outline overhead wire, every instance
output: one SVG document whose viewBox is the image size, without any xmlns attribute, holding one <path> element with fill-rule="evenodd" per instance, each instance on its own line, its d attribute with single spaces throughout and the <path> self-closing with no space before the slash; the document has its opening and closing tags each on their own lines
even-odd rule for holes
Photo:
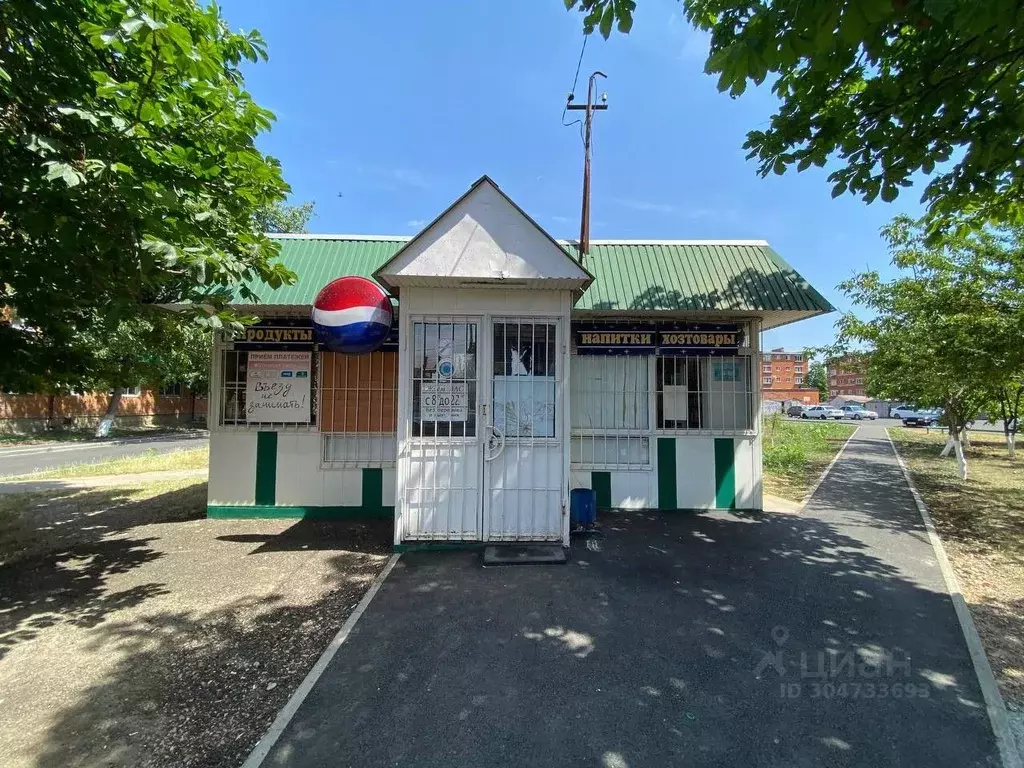
<svg viewBox="0 0 1024 768">
<path fill-rule="evenodd" d="M 588 35 L 584 34 L 573 82 L 570 92 L 570 94 L 574 94 L 578 83 L 578 78 L 587 43 Z M 567 99 L 561 118 L 561 124 L 566 127 L 570 127 L 573 125 L 580 125 L 579 129 L 581 142 L 584 142 L 583 131 L 583 123 L 581 119 L 576 119 L 567 123 L 565 119 L 569 102 Z"/>
</svg>

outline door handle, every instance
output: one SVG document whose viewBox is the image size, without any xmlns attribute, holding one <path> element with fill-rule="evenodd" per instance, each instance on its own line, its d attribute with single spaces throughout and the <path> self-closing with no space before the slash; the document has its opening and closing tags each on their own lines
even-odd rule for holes
<svg viewBox="0 0 1024 768">
<path fill-rule="evenodd" d="M 500 456 L 505 446 L 505 436 L 503 431 L 493 424 L 489 426 L 490 433 L 485 444 L 484 460 L 488 462 L 492 461 Z"/>
</svg>

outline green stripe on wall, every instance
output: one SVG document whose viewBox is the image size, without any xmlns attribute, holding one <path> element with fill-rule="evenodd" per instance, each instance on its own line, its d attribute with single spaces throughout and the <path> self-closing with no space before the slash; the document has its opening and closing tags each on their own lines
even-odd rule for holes
<svg viewBox="0 0 1024 768">
<path fill-rule="evenodd" d="M 379 468 L 362 468 L 362 494 L 361 498 L 362 502 L 361 506 L 365 508 L 379 508 L 383 507 L 383 471 Z"/>
<path fill-rule="evenodd" d="M 299 518 L 310 519 L 394 519 L 394 507 L 369 508 L 350 506 L 285 506 L 263 505 L 207 505 L 207 517 L 219 519 L 253 519 L 262 518 L 285 519 Z"/>
<path fill-rule="evenodd" d="M 276 432 L 260 431 L 257 435 L 255 485 L 255 505 L 260 506 L 271 506 L 275 504 L 276 498 L 276 473 L 278 436 Z"/>
<path fill-rule="evenodd" d="M 596 507 L 599 509 L 608 509 L 612 507 L 611 494 L 611 473 L 594 471 L 592 474 L 592 487 L 595 492 L 596 498 Z"/>
<path fill-rule="evenodd" d="M 677 509 L 676 450 L 676 439 L 672 437 L 657 439 L 657 460 L 658 504 L 659 509 Z"/>
<path fill-rule="evenodd" d="M 733 438 L 715 438 L 715 449 L 716 508 L 734 509 L 736 504 L 735 481 L 735 443 Z"/>
</svg>

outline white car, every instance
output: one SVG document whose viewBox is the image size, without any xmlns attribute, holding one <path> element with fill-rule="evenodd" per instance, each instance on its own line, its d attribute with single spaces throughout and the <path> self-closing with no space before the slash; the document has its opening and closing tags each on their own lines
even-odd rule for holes
<svg viewBox="0 0 1024 768">
<path fill-rule="evenodd" d="M 909 405 L 898 405 L 890 408 L 889 413 L 889 418 L 903 419 L 905 415 L 915 413 L 917 409 Z"/>
<path fill-rule="evenodd" d="M 844 405 L 841 409 L 844 413 L 844 417 L 854 420 L 872 420 L 876 419 L 878 415 L 873 411 L 866 409 L 862 406 L 858 405 Z"/>
<path fill-rule="evenodd" d="M 835 419 L 842 419 L 845 415 L 842 410 L 830 406 L 816 405 L 806 409 L 800 417 L 804 419 L 816 419 L 825 420 L 830 418 Z"/>
</svg>

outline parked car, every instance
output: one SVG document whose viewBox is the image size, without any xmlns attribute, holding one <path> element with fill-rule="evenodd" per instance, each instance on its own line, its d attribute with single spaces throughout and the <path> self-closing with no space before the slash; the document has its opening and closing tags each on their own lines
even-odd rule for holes
<svg viewBox="0 0 1024 768">
<path fill-rule="evenodd" d="M 937 423 L 941 415 L 940 411 L 936 409 L 930 409 L 926 410 L 912 410 L 904 411 L 900 417 L 902 422 L 903 426 L 922 426 L 927 427 Z"/>
<path fill-rule="evenodd" d="M 829 418 L 840 419 L 844 418 L 844 412 L 840 409 L 825 405 L 818 405 L 807 408 L 801 415 L 801 418 L 808 419 L 818 419 L 825 420 Z"/>
<path fill-rule="evenodd" d="M 787 408 L 786 413 L 789 417 L 802 417 L 807 407 L 803 405 L 798 404 L 794 404 Z"/>
<path fill-rule="evenodd" d="M 912 406 L 904 404 L 892 406 L 889 411 L 889 417 L 892 418 L 902 419 L 904 413 L 913 413 L 916 409 Z"/>
<path fill-rule="evenodd" d="M 873 420 L 877 418 L 878 414 L 859 405 L 844 405 L 841 409 L 844 413 L 844 417 L 854 420 L 862 420 L 864 419 Z"/>
</svg>

